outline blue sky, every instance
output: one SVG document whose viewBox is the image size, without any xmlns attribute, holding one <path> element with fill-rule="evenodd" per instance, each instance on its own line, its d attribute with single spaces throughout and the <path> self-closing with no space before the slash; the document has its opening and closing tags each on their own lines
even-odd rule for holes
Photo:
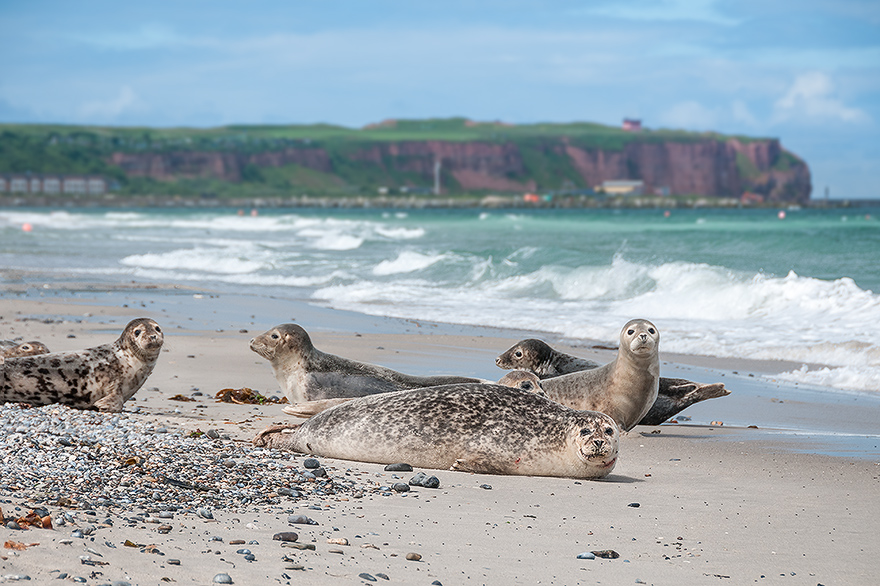
<svg viewBox="0 0 880 586">
<path fill-rule="evenodd" d="M 647 127 L 714 131 L 780 138 L 784 146 L 811 164 L 815 198 L 830 197 L 880 198 L 880 3 L 876 0 L 724 0 L 458 1 L 426 2 L 371 0 L 284 1 L 160 0 L 141 3 L 47 0 L 1 0 L 0 5 L 0 122 L 41 122 L 114 125 L 213 126 L 234 123 L 294 124 L 323 122 L 356 127 L 385 119 L 459 116 L 516 123 L 588 121 L 617 125 L 625 117 L 641 117 Z"/>
</svg>

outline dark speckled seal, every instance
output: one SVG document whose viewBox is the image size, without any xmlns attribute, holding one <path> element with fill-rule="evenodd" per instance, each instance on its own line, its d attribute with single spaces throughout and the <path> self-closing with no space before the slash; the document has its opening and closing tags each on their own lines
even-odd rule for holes
<svg viewBox="0 0 880 586">
<path fill-rule="evenodd" d="M 139 318 L 130 322 L 115 342 L 75 352 L 59 352 L 27 357 L 7 358 L 0 369 L 0 402 L 22 402 L 34 405 L 60 403 L 76 408 L 115 412 L 121 411 L 124 402 L 133 396 L 143 384 L 155 366 L 164 340 L 163 333 L 156 322 L 148 318 Z"/>
<path fill-rule="evenodd" d="M 480 379 L 451 375 L 417 376 L 401 373 L 385 367 L 348 359 L 321 351 L 315 348 L 308 334 L 301 326 L 294 324 L 282 324 L 252 339 L 250 343 L 250 349 L 270 361 L 277 381 L 291 404 L 320 400 L 359 397 L 379 393 L 457 383 L 480 383 Z"/>
<path fill-rule="evenodd" d="M 617 459 L 620 432 L 613 419 L 602 413 L 572 410 L 534 393 L 493 384 L 457 384 L 393 392 L 354 399 L 322 412 L 302 424 L 274 426 L 261 431 L 253 441 L 258 446 L 283 449 L 326 457 L 387 464 L 405 462 L 415 467 L 456 470 L 476 473 L 583 478 L 602 478 L 612 471 Z"/>
<path fill-rule="evenodd" d="M 496 358 L 496 365 L 504 369 L 524 369 L 535 373 L 541 380 L 558 376 L 598 368 L 599 364 L 593 361 L 560 352 L 542 341 L 535 339 L 527 339 L 519 342 Z M 730 391 L 721 383 L 702 384 L 683 379 L 660 377 L 657 398 L 646 415 L 637 423 L 641 425 L 658 425 L 670 419 L 689 406 L 704 400 L 729 395 Z"/>
</svg>

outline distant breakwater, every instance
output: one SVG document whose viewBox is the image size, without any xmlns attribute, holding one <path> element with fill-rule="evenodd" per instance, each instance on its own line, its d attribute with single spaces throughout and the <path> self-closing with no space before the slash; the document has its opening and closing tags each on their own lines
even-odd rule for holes
<svg viewBox="0 0 880 586">
<path fill-rule="evenodd" d="M 745 203 L 736 198 L 710 197 L 680 198 L 648 197 L 601 198 L 579 197 L 564 197 L 546 201 L 525 201 L 521 196 L 499 195 L 464 197 L 404 196 L 333 196 L 251 197 L 194 197 L 163 195 L 122 195 L 107 194 L 99 196 L 0 196 L 0 207 L 116 207 L 120 208 L 157 207 L 181 207 L 204 208 L 235 207 L 252 209 L 261 208 L 418 209 L 496 209 L 501 208 L 524 209 L 647 209 L 740 208 L 777 208 L 786 206 L 778 202 L 756 203 Z M 823 200 L 809 200 L 804 206 L 815 208 L 830 208 L 880 206 L 880 200 Z"/>
</svg>

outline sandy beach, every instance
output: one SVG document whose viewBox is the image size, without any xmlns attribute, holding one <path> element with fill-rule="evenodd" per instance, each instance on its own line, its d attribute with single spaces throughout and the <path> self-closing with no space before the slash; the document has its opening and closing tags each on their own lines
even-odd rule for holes
<svg viewBox="0 0 880 586">
<path fill-rule="evenodd" d="M 76 500 L 76 485 L 65 496 L 36 492 L 33 478 L 0 478 L 0 504 L 7 523 L 40 506 L 49 510 L 55 528 L 1 529 L 0 582 L 119 584 L 210 584 L 218 574 L 227 574 L 235 584 L 662 584 L 867 584 L 876 580 L 880 522 L 880 456 L 877 439 L 880 401 L 863 395 L 828 394 L 782 386 L 761 376 L 779 365 L 666 356 L 661 350 L 662 374 L 704 382 L 722 381 L 734 392 L 728 397 L 703 402 L 684 411 L 691 421 L 652 427 L 639 426 L 621 439 L 619 464 L 604 481 L 481 475 L 435 470 L 441 486 L 398 492 L 388 488 L 415 473 L 383 471 L 384 466 L 319 458 L 327 478 L 303 476 L 305 455 L 254 451 L 249 442 L 262 427 L 291 420 L 275 405 L 242 405 L 216 402 L 217 390 L 248 387 L 270 397 L 281 395 L 268 363 L 248 349 L 249 339 L 273 325 L 297 319 L 322 350 L 416 374 L 451 373 L 497 379 L 502 375 L 493 359 L 528 332 L 470 328 L 353 315 L 307 306 L 293 308 L 178 292 L 173 295 L 133 291 L 112 296 L 84 293 L 70 298 L 9 293 L 0 300 L 0 338 L 43 341 L 53 351 L 80 349 L 111 342 L 131 318 L 147 315 L 165 326 L 166 338 L 159 364 L 142 389 L 125 406 L 120 425 L 136 424 L 217 452 L 211 473 L 216 481 L 251 457 L 276 463 L 259 502 L 241 503 L 215 489 L 209 502 L 178 502 L 172 515 L 158 516 L 164 507 Z M 163 491 L 161 453 L 144 453 L 143 475 Z M 559 345 L 560 349 L 602 362 L 612 359 L 613 350 Z M 578 554 L 610 550 L 620 557 L 579 559 Z M 272 540 L 275 533 L 297 532 L 295 543 Z M 289 523 L 297 515 L 308 515 L 316 524 Z M 127 465 L 111 458 L 99 463 L 110 469 Z M 84 447 L 44 445 L 44 449 L 79 450 Z M 71 535 L 87 526 L 92 530 L 81 537 Z M 179 394 L 194 401 L 172 401 Z"/>
</svg>

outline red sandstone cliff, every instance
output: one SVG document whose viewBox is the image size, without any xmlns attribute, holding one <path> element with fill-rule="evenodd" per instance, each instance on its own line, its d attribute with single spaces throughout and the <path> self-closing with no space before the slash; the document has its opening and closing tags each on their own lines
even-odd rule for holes
<svg viewBox="0 0 880 586">
<path fill-rule="evenodd" d="M 242 180 L 242 171 L 246 166 L 277 167 L 293 164 L 334 175 L 356 184 L 359 180 L 351 169 L 360 170 L 386 185 L 432 184 L 435 161 L 441 161 L 445 188 L 466 191 L 507 191 L 514 192 L 558 189 L 565 179 L 591 188 L 611 179 L 639 179 L 645 182 L 646 192 L 651 193 L 654 188 L 666 187 L 674 194 L 738 197 L 746 191 L 760 194 L 768 201 L 804 202 L 809 198 L 811 187 L 809 169 L 805 163 L 782 148 L 778 140 L 757 140 L 742 142 L 736 139 L 707 138 L 685 141 L 632 140 L 619 150 L 586 147 L 564 138 L 547 138 L 539 147 L 531 146 L 528 157 L 517 143 L 424 141 L 381 142 L 361 143 L 333 153 L 322 147 L 293 148 L 255 153 L 228 151 L 185 151 L 161 153 L 113 153 L 110 162 L 121 167 L 129 176 L 143 176 L 165 181 L 185 177 L 211 177 L 235 182 Z M 562 163 L 576 173 L 576 178 L 543 174 L 545 184 L 537 183 L 533 166 L 548 162 Z"/>
</svg>

